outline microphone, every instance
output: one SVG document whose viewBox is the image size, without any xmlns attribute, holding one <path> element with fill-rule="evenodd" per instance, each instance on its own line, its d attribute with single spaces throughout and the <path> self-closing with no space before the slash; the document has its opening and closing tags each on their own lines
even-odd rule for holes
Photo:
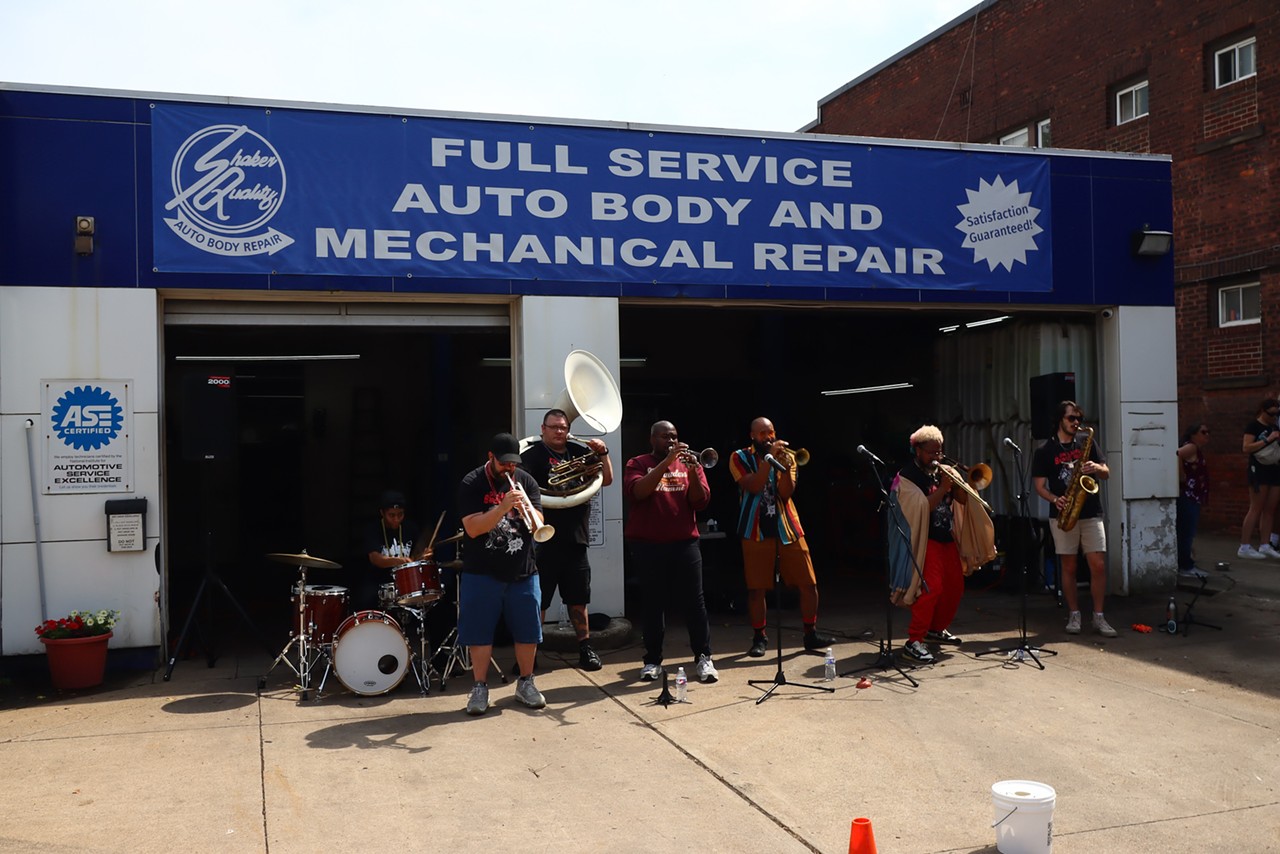
<svg viewBox="0 0 1280 854">
<path fill-rule="evenodd" d="M 864 445 L 858 445 L 856 449 L 857 453 L 867 458 L 869 461 L 884 467 L 885 463 Z"/>
<path fill-rule="evenodd" d="M 766 454 L 764 458 L 766 462 L 778 471 L 784 473 L 788 471 L 787 467 L 780 462 L 771 454 Z"/>
<path fill-rule="evenodd" d="M 1012 449 L 1016 454 L 1021 455 L 1022 452 L 1019 446 L 1010 438 L 1006 437 L 1004 440 L 1004 444 L 1008 447 Z"/>
</svg>

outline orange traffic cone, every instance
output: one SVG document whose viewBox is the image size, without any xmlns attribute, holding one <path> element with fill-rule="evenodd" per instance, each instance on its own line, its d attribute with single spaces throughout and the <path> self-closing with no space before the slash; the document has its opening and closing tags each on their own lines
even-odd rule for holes
<svg viewBox="0 0 1280 854">
<path fill-rule="evenodd" d="M 860 817 L 852 820 L 849 848 L 849 854 L 878 854 L 870 818 Z"/>
</svg>

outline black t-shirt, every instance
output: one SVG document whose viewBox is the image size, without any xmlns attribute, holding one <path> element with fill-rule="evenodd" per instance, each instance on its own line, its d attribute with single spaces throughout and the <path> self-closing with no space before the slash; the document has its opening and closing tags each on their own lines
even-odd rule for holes
<svg viewBox="0 0 1280 854">
<path fill-rule="evenodd" d="M 952 496 L 948 493 L 930 513 L 928 539 L 938 542 L 953 542 L 952 525 L 953 521 L 952 504 Z M 937 478 L 923 471 L 915 462 L 911 460 L 900 471 L 900 475 L 915 484 L 927 497 L 939 488 L 939 482 Z"/>
<path fill-rule="evenodd" d="M 532 536 L 525 526 L 518 509 L 514 507 L 494 528 L 477 538 L 465 537 L 462 555 L 464 573 L 487 575 L 502 581 L 514 581 L 536 573 Z M 464 476 L 457 493 L 459 519 L 486 511 L 499 503 L 510 487 L 505 476 L 490 481 L 486 463 Z M 526 492 L 532 504 L 541 511 L 540 491 L 536 481 L 527 471 L 517 468 L 511 476 Z"/>
<path fill-rule="evenodd" d="M 1070 482 L 1076 462 L 1081 456 L 1083 440 L 1063 445 L 1055 435 L 1037 450 L 1033 457 L 1031 473 L 1033 478 L 1042 477 L 1046 479 L 1046 487 L 1055 497 L 1064 495 Z M 1085 500 L 1079 518 L 1092 518 L 1101 515 L 1100 493 L 1087 496 Z M 1105 461 L 1095 437 L 1090 449 L 1089 459 L 1102 465 Z M 1055 518 L 1059 515 L 1056 507 L 1050 504 L 1050 517 Z"/>
<path fill-rule="evenodd" d="M 365 555 L 376 552 L 389 557 L 410 556 L 412 548 L 419 538 L 419 528 L 407 519 L 397 528 L 386 528 L 380 518 L 365 527 L 362 541 Z"/>
<path fill-rule="evenodd" d="M 556 534 L 548 543 L 565 544 L 570 542 L 584 545 L 589 543 L 588 523 L 590 512 L 590 501 L 585 501 L 575 506 L 544 510 L 544 520 L 555 527 Z M 568 442 L 564 454 L 557 454 L 543 442 L 539 441 L 530 446 L 522 455 L 522 466 L 541 485 L 546 485 L 551 466 L 569 459 L 574 459 L 592 453 L 588 447 L 572 441 Z"/>
<path fill-rule="evenodd" d="M 1253 441 L 1263 441 L 1273 432 L 1278 428 L 1265 425 L 1253 418 L 1245 427 L 1244 433 L 1251 436 Z M 1255 453 L 1249 455 L 1249 462 L 1250 466 L 1255 468 L 1264 464 L 1258 461 Z"/>
</svg>

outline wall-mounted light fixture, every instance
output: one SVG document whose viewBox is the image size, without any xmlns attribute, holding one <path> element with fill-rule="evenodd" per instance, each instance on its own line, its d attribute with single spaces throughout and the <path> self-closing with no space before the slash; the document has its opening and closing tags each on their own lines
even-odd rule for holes
<svg viewBox="0 0 1280 854">
<path fill-rule="evenodd" d="M 1171 251 L 1172 235 L 1171 231 L 1154 230 L 1145 225 L 1141 230 L 1134 232 L 1132 236 L 1132 251 L 1135 256 L 1162 256 L 1167 254 Z"/>
<path fill-rule="evenodd" d="M 86 256 L 93 254 L 94 250 L 95 218 L 91 216 L 75 216 L 75 231 L 74 248 L 77 255 Z"/>
</svg>

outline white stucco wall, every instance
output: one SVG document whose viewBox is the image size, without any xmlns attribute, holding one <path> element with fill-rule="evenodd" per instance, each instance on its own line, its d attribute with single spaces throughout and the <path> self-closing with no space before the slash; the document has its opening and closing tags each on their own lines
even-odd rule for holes
<svg viewBox="0 0 1280 854">
<path fill-rule="evenodd" d="M 44 652 L 33 630 L 42 619 L 26 423 L 31 419 L 37 479 L 41 479 L 44 432 L 41 379 L 127 379 L 132 384 L 133 436 L 133 492 L 38 496 L 47 616 L 60 618 L 73 610 L 117 609 L 123 613 L 111 647 L 153 646 L 160 643 L 160 622 L 156 598 L 161 583 L 154 558 L 161 527 L 157 296 L 153 290 L 0 287 L 0 632 L 0 656 Z M 146 550 L 108 553 L 104 504 L 108 500 L 147 497 Z"/>
</svg>

